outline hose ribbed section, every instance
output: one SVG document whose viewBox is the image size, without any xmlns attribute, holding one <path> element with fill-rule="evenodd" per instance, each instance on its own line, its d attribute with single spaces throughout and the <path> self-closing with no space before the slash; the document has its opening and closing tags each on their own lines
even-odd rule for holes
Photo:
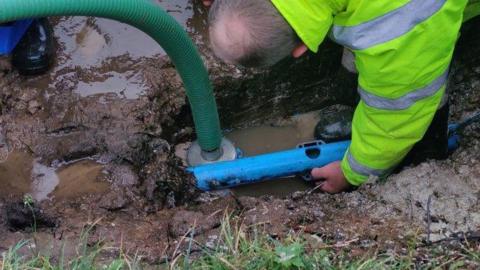
<svg viewBox="0 0 480 270">
<path fill-rule="evenodd" d="M 141 30 L 156 40 L 169 56 L 174 64 L 183 81 L 191 107 L 200 146 L 205 151 L 214 151 L 220 146 L 221 138 L 221 133 L 216 103 L 206 69 L 195 46 L 181 26 L 167 13 L 160 7 L 149 0 L 0 0 L 0 23 L 22 19 L 53 16 L 90 16 L 108 18 L 128 24 Z"/>
</svg>

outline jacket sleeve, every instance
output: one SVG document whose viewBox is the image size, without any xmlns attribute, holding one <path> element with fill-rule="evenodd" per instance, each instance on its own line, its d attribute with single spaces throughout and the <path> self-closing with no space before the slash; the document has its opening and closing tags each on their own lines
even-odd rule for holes
<svg viewBox="0 0 480 270">
<path fill-rule="evenodd" d="M 356 186 L 360 185 L 367 180 L 370 175 L 382 177 L 388 175 L 402 160 L 410 150 L 414 144 L 422 138 L 429 126 L 445 92 L 445 83 L 436 92 L 424 98 L 417 100 L 405 100 L 411 104 L 405 104 L 399 108 L 388 108 L 388 104 L 383 106 L 368 99 L 372 96 L 363 96 L 355 111 L 352 127 L 352 142 L 342 162 L 342 170 L 349 183 Z"/>
<path fill-rule="evenodd" d="M 466 0 L 449 0 L 444 2 L 442 8 L 427 19 L 420 21 L 412 28 L 396 38 L 380 43 L 371 43 L 369 47 L 354 49 L 357 70 L 359 71 L 359 92 L 361 100 L 356 109 L 352 126 L 352 142 L 342 162 L 342 171 L 349 182 L 357 186 L 364 182 L 372 175 L 381 177 L 389 174 L 404 158 L 416 142 L 424 136 L 444 95 L 449 68 L 462 20 Z M 375 30 L 361 28 L 356 32 L 360 36 L 374 39 Z M 386 25 L 390 29 L 396 29 L 397 25 Z"/>
</svg>

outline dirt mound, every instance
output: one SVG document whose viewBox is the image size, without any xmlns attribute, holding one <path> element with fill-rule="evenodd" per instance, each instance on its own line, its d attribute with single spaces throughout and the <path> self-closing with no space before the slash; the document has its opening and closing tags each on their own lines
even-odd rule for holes
<svg viewBox="0 0 480 270">
<path fill-rule="evenodd" d="M 387 203 L 392 205 L 413 220 L 421 224 L 433 234 L 431 240 L 437 240 L 459 231 L 467 232 L 480 229 L 480 164 L 478 163 L 471 167 L 462 164 L 459 168 L 452 168 L 451 162 L 428 162 L 413 168 L 405 170 L 401 173 L 389 178 L 388 183 L 374 187 L 374 191 L 380 193 L 380 198 Z"/>
</svg>

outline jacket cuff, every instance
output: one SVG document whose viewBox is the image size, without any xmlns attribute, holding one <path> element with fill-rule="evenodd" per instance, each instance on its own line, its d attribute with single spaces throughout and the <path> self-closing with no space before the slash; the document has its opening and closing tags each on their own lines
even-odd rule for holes
<svg viewBox="0 0 480 270">
<path fill-rule="evenodd" d="M 364 175 L 354 172 L 351 167 L 348 161 L 347 156 L 346 154 L 342 161 L 341 166 L 342 171 L 348 183 L 349 183 L 354 186 L 359 186 L 368 180 L 369 176 Z"/>
</svg>

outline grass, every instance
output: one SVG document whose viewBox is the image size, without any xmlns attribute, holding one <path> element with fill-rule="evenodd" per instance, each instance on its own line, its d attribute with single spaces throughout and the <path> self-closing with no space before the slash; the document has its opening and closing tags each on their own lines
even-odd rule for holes
<svg viewBox="0 0 480 270">
<path fill-rule="evenodd" d="M 132 270 L 141 269 L 138 257 L 131 258 L 123 254 L 117 259 L 112 259 L 106 263 L 102 263 L 98 261 L 100 253 L 107 249 L 100 244 L 96 244 L 92 248 L 87 245 L 88 230 L 82 234 L 77 250 L 76 256 L 67 261 L 63 253 L 58 258 L 54 258 L 48 255 L 40 254 L 30 247 L 31 241 L 21 241 L 2 254 L 0 262 L 0 270 L 28 269 L 55 270 L 68 269 L 77 270 L 104 269 L 109 270 L 132 269 Z M 29 251 L 26 255 L 22 255 L 26 250 Z"/>
<path fill-rule="evenodd" d="M 0 262 L 0 270 L 21 269 L 38 269 L 53 270 L 68 269 L 79 270 L 102 269 L 114 270 L 127 269 L 210 269 L 214 270 L 233 269 L 271 269 L 275 270 L 288 269 L 425 269 L 480 269 L 480 244 L 466 243 L 462 244 L 453 249 L 442 245 L 420 248 L 413 241 L 403 254 L 390 253 L 381 253 L 371 250 L 361 257 L 355 257 L 350 254 L 351 247 L 324 244 L 324 247 L 312 247 L 312 244 L 305 240 L 305 235 L 298 233 L 292 233 L 287 238 L 280 240 L 275 239 L 267 235 L 256 227 L 249 227 L 225 214 L 218 237 L 215 241 L 206 245 L 196 242 L 193 237 L 195 231 L 193 227 L 179 242 L 168 262 L 160 266 L 148 266 L 141 264 L 139 256 L 130 257 L 122 253 L 116 258 L 105 261 L 101 255 L 103 251 L 108 251 L 108 247 L 98 244 L 91 246 L 87 245 L 88 228 L 81 236 L 75 257 L 66 259 L 62 254 L 58 259 L 31 251 L 28 255 L 22 255 L 29 246 L 30 241 L 21 241 L 2 254 Z"/>
<path fill-rule="evenodd" d="M 187 265 L 192 269 L 211 269 L 215 270 L 232 269 L 279 269 L 396 269 L 409 269 L 412 265 L 411 261 L 397 258 L 393 256 L 378 256 L 353 260 L 346 254 L 328 248 L 311 250 L 307 242 L 303 239 L 302 234 L 292 234 L 281 241 L 272 238 L 258 230 L 233 222 L 226 216 L 220 230 L 220 236 L 214 247 L 203 247 L 202 254 L 197 258 Z M 173 269 L 186 269 L 178 261 L 189 260 L 189 252 L 183 254 L 182 259 L 175 261 L 169 266 Z M 247 233 L 250 229 L 254 232 Z"/>
</svg>

